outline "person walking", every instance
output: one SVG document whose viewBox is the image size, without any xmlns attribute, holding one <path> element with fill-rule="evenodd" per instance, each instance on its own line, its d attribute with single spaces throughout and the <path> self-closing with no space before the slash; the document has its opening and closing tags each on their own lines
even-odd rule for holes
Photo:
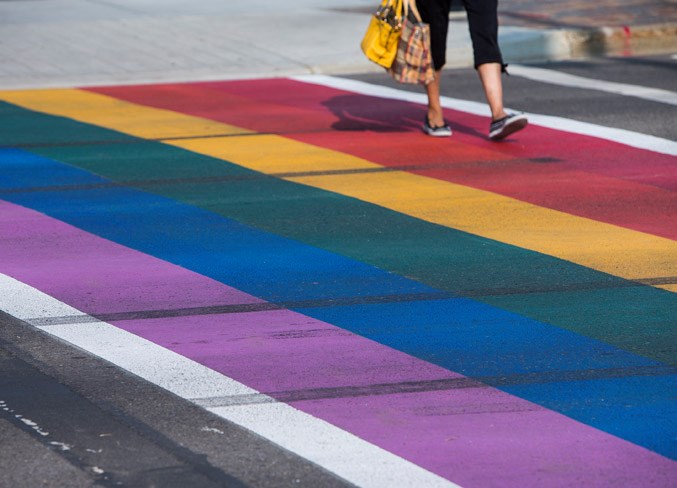
<svg viewBox="0 0 677 488">
<path fill-rule="evenodd" d="M 498 44 L 498 0 L 462 0 L 467 13 L 474 56 L 474 66 L 478 73 L 492 116 L 488 137 L 493 140 L 503 139 L 509 135 L 526 127 L 528 123 L 527 117 L 523 114 L 506 113 L 503 104 L 503 90 L 501 77 L 506 68 Z M 450 136 L 452 132 L 444 118 L 440 100 L 440 72 L 446 61 L 446 51 L 450 9 L 452 0 L 417 0 L 417 6 L 423 22 L 430 24 L 432 62 L 435 72 L 434 80 L 426 86 L 428 101 L 428 112 L 423 128 L 425 133 L 432 136 Z"/>
</svg>

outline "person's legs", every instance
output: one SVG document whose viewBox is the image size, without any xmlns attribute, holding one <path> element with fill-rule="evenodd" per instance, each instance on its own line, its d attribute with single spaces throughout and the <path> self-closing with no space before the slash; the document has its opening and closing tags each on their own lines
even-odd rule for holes
<svg viewBox="0 0 677 488">
<path fill-rule="evenodd" d="M 527 126 L 527 118 L 522 114 L 507 114 L 504 109 L 503 100 L 502 73 L 506 70 L 498 43 L 498 17 L 497 12 L 498 0 L 463 0 L 468 16 L 469 28 L 473 45 L 475 64 L 481 82 L 490 108 L 492 118 L 490 126 L 489 137 L 493 139 L 501 139 Z"/>
<path fill-rule="evenodd" d="M 499 139 L 526 126 L 527 121 L 525 116 L 507 114 L 504 109 L 503 100 L 502 73 L 506 70 L 498 44 L 498 17 L 497 12 L 498 0 L 463 0 L 468 16 L 469 28 L 473 46 L 475 64 L 492 114 L 492 124 L 490 130 L 490 138 Z M 418 0 L 417 5 L 423 21 L 430 25 L 431 39 L 431 48 L 435 77 L 434 81 L 426 86 L 428 101 L 427 119 L 423 129 L 430 135 L 448 135 L 452 134 L 445 123 L 440 98 L 440 80 L 441 70 L 445 63 L 448 26 L 448 16 L 452 0 Z"/>
<path fill-rule="evenodd" d="M 427 125 L 433 127 L 442 127 L 446 125 L 444 118 L 440 100 L 440 78 L 441 70 L 445 63 L 447 37 L 449 21 L 449 13 L 451 0 L 417 0 L 417 7 L 424 23 L 428 23 L 430 27 L 431 43 L 431 52 L 432 60 L 435 71 L 435 80 L 426 86 L 426 90 L 428 98 L 428 102 Z"/>
<path fill-rule="evenodd" d="M 492 114 L 492 120 L 499 120 L 507 115 L 504 110 L 503 101 L 503 92 L 501 76 L 502 76 L 502 66 L 498 63 L 485 63 L 478 66 L 477 69 L 485 94 L 488 103 Z"/>
<path fill-rule="evenodd" d="M 467 13 L 470 33 L 473 47 L 475 66 L 477 70 L 494 120 L 504 117 L 502 81 L 501 77 L 504 67 L 502 56 L 498 43 L 498 31 L 497 0 L 463 0 Z"/>
<path fill-rule="evenodd" d="M 437 70 L 433 81 L 426 86 L 426 90 L 428 99 L 428 122 L 432 127 L 445 125 L 440 98 L 440 80 L 441 70 Z"/>
<path fill-rule="evenodd" d="M 440 98 L 440 71 L 436 71 L 434 80 L 426 86 L 428 98 L 428 111 L 423 126 L 423 131 L 430 136 L 443 137 L 452 136 L 452 131 L 444 119 Z"/>
</svg>

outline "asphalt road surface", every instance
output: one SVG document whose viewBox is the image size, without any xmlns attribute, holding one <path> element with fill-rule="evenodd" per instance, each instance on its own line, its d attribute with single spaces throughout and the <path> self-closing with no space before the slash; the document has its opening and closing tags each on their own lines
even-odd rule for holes
<svg viewBox="0 0 677 488">
<path fill-rule="evenodd" d="M 455 135 L 447 141 L 429 141 L 416 127 L 425 109 L 409 102 L 385 103 L 352 92 L 292 79 L 1 94 L 0 235 L 0 487 L 382 486 L 396 478 L 405 486 L 568 486 L 675 485 L 674 409 L 675 319 L 674 231 L 676 159 L 660 149 L 675 143 L 677 59 L 663 56 L 580 61 L 514 68 L 505 81 L 506 105 L 516 110 L 630 131 L 633 146 L 534 126 L 498 145 L 485 140 L 489 120 L 451 108 L 446 112 Z M 441 91 L 450 98 L 484 103 L 479 83 L 473 70 L 446 70 Z M 394 84 L 385 73 L 341 77 L 339 83 L 356 81 L 420 94 L 420 88 Z M 457 228 L 431 203 L 444 199 L 450 187 L 460 187 Z M 540 228 L 527 236 L 520 226 L 528 219 Z M 570 234 L 541 237 L 558 225 Z M 427 186 L 421 175 L 450 186 Z M 508 208 L 499 218 L 490 209 Z"/>
</svg>

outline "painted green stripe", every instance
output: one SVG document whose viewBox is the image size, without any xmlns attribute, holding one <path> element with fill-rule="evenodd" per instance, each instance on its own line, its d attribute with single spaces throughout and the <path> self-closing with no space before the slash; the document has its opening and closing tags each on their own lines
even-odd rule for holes
<svg viewBox="0 0 677 488">
<path fill-rule="evenodd" d="M 304 242 L 397 273 L 438 289 L 447 290 L 543 322 L 558 326 L 671 365 L 676 365 L 674 318 L 677 314 L 677 299 L 670 292 L 630 282 L 551 257 L 415 219 L 383 208 L 329 192 L 261 175 L 234 165 L 155 142 L 143 141 L 111 131 L 57 117 L 34 113 L 5 104 L 0 111 L 0 145 L 10 145 L 27 138 L 22 131 L 11 130 L 15 118 L 22 118 L 24 127 L 30 127 L 29 118 L 50 135 L 70 134 L 70 141 L 96 142 L 88 145 L 32 146 L 32 152 L 79 167 L 116 181 L 200 207 L 267 231 Z M 174 183 L 155 182 L 159 179 L 176 178 Z M 212 176 L 216 181 L 193 181 Z"/>
</svg>

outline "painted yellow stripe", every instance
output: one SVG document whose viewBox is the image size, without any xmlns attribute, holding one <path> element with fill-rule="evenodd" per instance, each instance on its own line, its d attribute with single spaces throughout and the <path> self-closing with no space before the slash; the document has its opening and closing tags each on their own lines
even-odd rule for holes
<svg viewBox="0 0 677 488">
<path fill-rule="evenodd" d="M 167 110 L 151 109 L 112 98 L 79 90 L 67 89 L 50 90 L 0 91 L 0 99 L 37 111 L 68 117 L 148 139 L 161 139 L 240 134 L 250 134 L 251 131 L 201 118 L 190 116 Z M 84 120 L 90 117 L 96 121 Z"/>
<path fill-rule="evenodd" d="M 427 221 L 549 255 L 630 280 L 637 280 L 677 276 L 677 243 L 669 239 L 651 235 L 541 207 L 498 194 L 404 172 L 384 172 L 334 175 L 292 176 L 285 179 L 359 199 Z M 251 133 L 240 128 L 174 112 L 137 105 L 94 93 L 75 90 L 0 92 L 0 99 L 34 110 L 67 117 L 144 138 L 160 139 L 206 135 Z M 274 135 L 249 136 L 245 137 L 179 139 L 164 142 L 187 150 L 225 160 L 264 173 L 278 173 L 381 168 L 381 166 L 363 159 Z M 677 285 L 663 285 L 664 290 L 677 291 Z"/>
</svg>

